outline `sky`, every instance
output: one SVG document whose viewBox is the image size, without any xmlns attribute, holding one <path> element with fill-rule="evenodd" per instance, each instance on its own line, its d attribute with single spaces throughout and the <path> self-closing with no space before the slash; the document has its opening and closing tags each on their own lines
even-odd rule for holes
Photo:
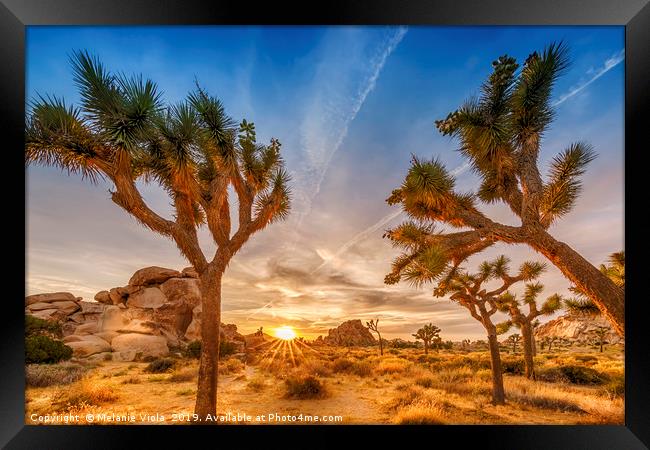
<svg viewBox="0 0 650 450">
<path fill-rule="evenodd" d="M 437 132 L 433 124 L 476 93 L 491 71 L 491 62 L 505 53 L 523 62 L 528 55 L 554 41 L 564 40 L 570 48 L 571 65 L 553 90 L 556 119 L 544 136 L 538 162 L 544 174 L 552 157 L 575 141 L 589 141 L 598 155 L 583 178 L 584 191 L 573 211 L 551 226 L 550 232 L 598 266 L 610 253 L 624 249 L 624 27 L 381 27 L 377 26 L 283 27 L 278 26 L 140 27 L 27 27 L 26 100 L 46 94 L 62 97 L 70 104 L 78 104 L 80 98 L 73 82 L 69 57 L 74 50 L 85 49 L 98 56 L 113 73 L 140 74 L 157 82 L 166 102 L 182 101 L 198 80 L 204 88 L 221 99 L 231 117 L 255 122 L 258 141 L 280 140 L 288 171 L 292 176 L 293 203 L 290 218 L 255 234 L 230 263 L 223 280 L 222 321 L 237 324 L 241 333 L 288 324 L 310 340 L 347 320 L 379 318 L 383 337 L 407 339 L 426 322 L 440 326 L 443 340 L 485 339 L 485 331 L 462 307 L 444 298 L 433 298 L 431 285 L 417 290 L 404 283 L 389 286 L 382 283 L 397 252 L 382 236 L 383 232 L 405 220 L 398 207 L 386 205 L 385 198 L 403 181 L 412 154 L 425 158 L 438 157 L 455 176 L 458 191 L 476 190 L 478 181 L 457 150 L 458 142 Z M 95 185 L 55 168 L 30 165 L 26 170 L 26 294 L 67 291 L 90 301 L 96 292 L 125 284 L 136 269 L 153 265 L 179 269 L 189 266 L 172 242 L 143 228 L 109 199 L 110 182 L 102 181 Z M 469 259 L 463 266 L 472 270 L 482 261 L 504 253 L 512 259 L 513 269 L 526 260 L 544 261 L 543 256 L 522 245 L 499 244 Z M 168 218 L 172 214 L 169 197 L 158 186 L 138 184 L 151 208 Z M 568 294 L 569 282 L 551 264 L 540 281 L 545 285 L 544 298 L 554 293 Z M 517 226 L 517 220 L 504 205 L 483 205 L 479 208 L 493 219 Z M 215 247 L 204 228 L 199 235 L 206 254 L 212 256 Z"/>
</svg>

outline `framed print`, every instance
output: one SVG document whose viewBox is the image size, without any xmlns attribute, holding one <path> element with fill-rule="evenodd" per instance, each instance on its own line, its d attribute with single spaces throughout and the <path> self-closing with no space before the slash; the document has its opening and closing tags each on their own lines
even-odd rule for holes
<svg viewBox="0 0 650 450">
<path fill-rule="evenodd" d="M 650 6 L 645 2 L 530 2 L 329 2 L 309 11 L 282 5 L 185 2 L 31 2 L 2 2 L 2 95 L 6 153 L 25 175 L 23 196 L 13 176 L 5 177 L 7 241 L 24 232 L 24 267 L 11 283 L 25 288 L 5 301 L 2 444 L 9 448 L 125 447 L 138 436 L 167 445 L 188 433 L 206 439 L 241 439 L 246 432 L 286 446 L 330 438 L 332 445 L 348 430 L 480 443 L 486 448 L 648 448 L 648 341 L 640 299 L 643 231 L 643 134 L 648 102 Z"/>
</svg>

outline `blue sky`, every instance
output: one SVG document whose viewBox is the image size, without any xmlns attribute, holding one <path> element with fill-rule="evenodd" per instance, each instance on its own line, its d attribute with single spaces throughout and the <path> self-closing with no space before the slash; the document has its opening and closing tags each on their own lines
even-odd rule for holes
<svg viewBox="0 0 650 450">
<path fill-rule="evenodd" d="M 29 27 L 27 31 L 27 99 L 39 93 L 64 97 L 69 104 L 78 102 L 68 58 L 73 50 L 86 49 L 97 55 L 112 72 L 141 73 L 157 82 L 167 102 L 181 101 L 197 80 L 208 90 L 222 99 L 231 117 L 255 121 L 259 139 L 279 138 L 293 180 L 294 200 L 291 218 L 260 233 L 235 257 L 224 280 L 224 318 L 248 332 L 262 324 L 291 324 L 308 336 L 315 336 L 348 318 L 382 318 L 387 337 L 407 337 L 425 321 L 438 323 L 446 339 L 481 338 L 483 329 L 462 308 L 431 296 L 430 289 L 416 290 L 404 285 L 386 286 L 381 283 L 395 252 L 380 235 L 403 218 L 383 201 L 405 176 L 411 153 L 428 157 L 438 156 L 456 174 L 460 191 L 476 188 L 476 177 L 466 169 L 453 140 L 440 135 L 432 124 L 475 94 L 491 70 L 491 61 L 506 53 L 520 61 L 552 41 L 563 40 L 570 46 L 571 65 L 554 90 L 557 118 L 544 138 L 539 162 L 542 169 L 558 151 L 577 139 L 591 142 L 599 156 L 585 175 L 583 197 L 573 211 L 550 230 L 597 265 L 610 253 L 623 248 L 624 29 L 620 27 L 334 27 Z M 89 299 L 99 290 L 124 285 L 135 270 L 148 264 L 180 268 L 187 266 L 172 243 L 145 230 L 108 199 L 108 182 L 94 186 L 52 168 L 30 166 L 27 170 L 27 292 L 32 293 L 64 290 Z M 506 252 L 516 263 L 540 257 L 526 247 L 498 245 L 467 262 L 468 268 L 487 257 Z M 141 186 L 146 198 L 161 214 L 170 214 L 169 201 L 157 186 Z M 569 283 L 552 267 L 544 279 L 548 292 L 566 292 Z M 498 205 L 481 208 L 500 221 L 516 223 L 507 209 Z M 212 251 L 208 234 L 200 235 L 208 253 Z"/>
</svg>

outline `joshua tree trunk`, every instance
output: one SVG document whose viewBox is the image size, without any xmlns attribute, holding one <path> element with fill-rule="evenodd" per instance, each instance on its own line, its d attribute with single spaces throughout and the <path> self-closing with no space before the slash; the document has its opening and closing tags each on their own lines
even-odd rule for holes
<svg viewBox="0 0 650 450">
<path fill-rule="evenodd" d="M 603 350 L 603 341 L 600 341 L 600 351 L 602 354 Z"/>
<path fill-rule="evenodd" d="M 424 341 L 424 350 L 426 356 L 428 353 L 428 345 L 427 341 Z"/>
<path fill-rule="evenodd" d="M 532 344 L 531 348 L 533 357 L 535 357 L 537 353 L 536 342 L 534 331 L 531 334 L 531 338 Z"/>
<path fill-rule="evenodd" d="M 379 337 L 380 355 L 384 356 L 383 355 L 383 344 L 381 336 L 379 332 L 377 330 L 378 337 Z"/>
<path fill-rule="evenodd" d="M 202 300 L 201 325 L 201 351 L 195 412 L 203 422 L 209 414 L 215 421 L 216 415 L 218 370 L 220 339 L 221 295 L 221 279 L 225 268 L 210 264 L 200 276 Z"/>
<path fill-rule="evenodd" d="M 488 329 L 488 341 L 490 350 L 492 374 L 493 394 L 492 392 L 493 404 L 497 405 L 501 405 L 505 404 L 505 396 L 504 391 L 502 369 L 499 350 L 499 344 L 497 338 L 496 327 L 492 326 L 487 327 Z"/>
<path fill-rule="evenodd" d="M 534 344 L 534 339 L 530 325 L 527 323 L 522 323 L 521 327 L 522 335 L 522 343 L 524 354 L 525 370 L 525 374 L 526 378 L 534 380 L 536 379 L 535 375 L 534 366 L 533 352 Z"/>
<path fill-rule="evenodd" d="M 553 263 L 560 271 L 595 303 L 612 325 L 614 329 L 620 336 L 624 336 L 624 290 L 618 287 L 605 275 L 565 243 L 556 240 L 545 231 L 535 233 L 533 238 L 529 240 L 529 244 L 536 250 L 541 253 Z"/>
</svg>

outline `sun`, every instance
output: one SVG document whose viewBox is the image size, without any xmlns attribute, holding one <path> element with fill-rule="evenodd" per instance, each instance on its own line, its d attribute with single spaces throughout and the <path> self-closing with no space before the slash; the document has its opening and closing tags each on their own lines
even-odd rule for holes
<svg viewBox="0 0 650 450">
<path fill-rule="evenodd" d="M 288 341 L 292 340 L 296 338 L 296 333 L 294 329 L 292 327 L 288 326 L 283 326 L 275 329 L 275 336 L 280 339 Z"/>
</svg>

